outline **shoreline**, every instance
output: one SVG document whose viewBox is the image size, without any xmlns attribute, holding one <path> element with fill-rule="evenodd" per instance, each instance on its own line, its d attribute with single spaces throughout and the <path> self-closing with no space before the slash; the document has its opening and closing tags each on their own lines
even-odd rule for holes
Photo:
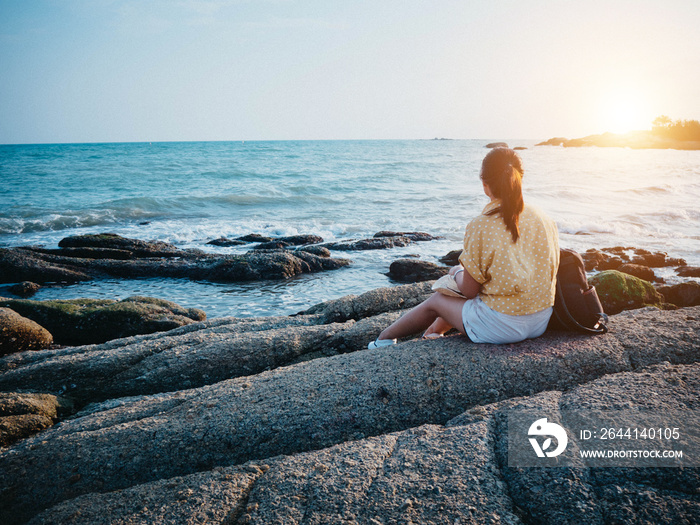
<svg viewBox="0 0 700 525">
<path fill-rule="evenodd" d="M 366 343 L 404 310 L 430 293 L 429 282 L 382 289 L 325 303 L 296 316 L 252 319 L 217 319 L 188 325 L 171 331 L 116 340 L 100 345 L 22 353 L 0 358 L 0 391 L 21 397 L 33 392 L 55 399 L 58 424 L 0 450 L 0 489 L 14 488 L 0 505 L 0 514 L 9 524 L 22 523 L 44 510 L 37 523 L 59 521 L 70 514 L 74 523 L 104 523 L 118 515 L 139 524 L 157 521 L 165 513 L 189 520 L 205 506 L 230 517 L 249 515 L 253 522 L 280 523 L 299 509 L 313 513 L 336 501 L 342 512 L 360 513 L 367 501 L 376 501 L 376 517 L 409 515 L 426 524 L 446 513 L 456 519 L 475 519 L 474 512 L 505 514 L 502 498 L 518 500 L 518 470 L 510 471 L 493 453 L 506 442 L 493 427 L 508 407 L 558 410 L 574 401 L 587 410 L 599 399 L 617 399 L 627 406 L 668 411 L 668 403 L 696 399 L 700 386 L 700 306 L 669 311 L 647 308 L 626 311 L 612 317 L 610 333 L 594 337 L 557 331 L 513 345 L 477 345 L 458 335 L 431 341 L 412 339 L 388 349 L 365 351 Z M 357 490 L 339 490 L 325 496 L 317 508 L 307 497 L 292 498 L 330 483 L 362 483 L 377 478 L 355 470 L 381 471 L 388 461 L 394 466 L 379 477 L 382 483 L 395 479 L 398 501 L 385 491 L 359 491 L 360 499 L 346 500 Z M 576 499 L 577 489 L 554 493 L 548 483 L 528 476 L 529 487 L 540 487 L 540 499 L 520 503 L 555 519 L 563 500 Z M 645 499 L 638 512 L 671 512 L 679 520 L 694 508 L 694 500 L 678 493 L 672 510 L 655 502 L 668 500 L 662 483 L 649 482 L 643 488 L 659 496 Z M 444 491 L 457 490 L 460 501 L 480 501 L 473 511 L 447 505 L 437 512 Z M 669 469 L 683 483 L 695 483 L 700 468 Z M 482 482 L 464 482 L 458 490 L 449 488 L 462 468 Z M 504 472 L 501 484 L 483 492 L 486 472 Z M 610 471 L 614 481 L 636 496 L 640 489 L 625 485 L 624 469 Z M 605 512 L 608 499 L 600 495 L 587 501 L 594 512 Z M 264 496 L 277 486 L 283 499 L 275 503 Z M 567 488 L 568 468 L 552 470 Z M 416 483 L 409 483 L 413 465 L 421 465 Z M 642 395 L 652 389 L 658 396 Z M 324 465 L 333 471 L 316 471 Z"/>
</svg>

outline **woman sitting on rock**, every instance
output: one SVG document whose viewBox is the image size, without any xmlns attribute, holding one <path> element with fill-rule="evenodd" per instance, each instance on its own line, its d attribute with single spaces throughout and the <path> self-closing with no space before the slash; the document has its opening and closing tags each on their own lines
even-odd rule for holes
<svg viewBox="0 0 700 525">
<path fill-rule="evenodd" d="M 459 258 L 460 265 L 453 267 L 450 271 L 463 297 L 454 297 L 436 293 L 383 330 L 377 340 L 370 343 L 369 349 L 392 345 L 399 339 L 425 330 L 424 337 L 429 338 L 439 337 L 453 327 L 477 343 L 513 343 L 542 335 L 547 327 L 555 297 L 555 282 L 559 261 L 558 233 L 555 223 L 541 211 L 523 202 L 521 183 L 523 172 L 521 160 L 513 150 L 506 148 L 495 148 L 483 160 L 480 176 L 485 194 L 492 200 L 481 213 L 466 226 L 463 250 Z"/>
</svg>

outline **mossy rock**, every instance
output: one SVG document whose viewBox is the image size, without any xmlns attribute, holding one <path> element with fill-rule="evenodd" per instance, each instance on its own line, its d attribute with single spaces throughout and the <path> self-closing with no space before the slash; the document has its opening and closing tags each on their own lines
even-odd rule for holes
<svg viewBox="0 0 700 525">
<path fill-rule="evenodd" d="M 72 345 L 101 343 L 113 339 L 168 330 L 206 319 L 205 313 L 201 310 L 184 308 L 172 302 L 154 298 L 134 296 L 120 301 L 88 299 L 42 301 L 20 300 L 8 300 L 0 301 L 0 307 L 7 307 L 45 327 L 52 333 L 56 343 Z"/>
<path fill-rule="evenodd" d="M 52 334 L 44 327 L 30 318 L 23 316 L 12 309 L 4 307 L 0 307 L 0 355 L 30 350 L 41 350 L 49 347 L 53 341 Z M 0 306 L 5 306 L 1 302 Z"/>
<path fill-rule="evenodd" d="M 589 283 L 594 286 L 606 313 L 611 314 L 617 314 L 624 310 L 629 310 L 649 306 L 661 307 L 665 300 L 663 296 L 657 292 L 653 285 L 647 281 L 638 278 L 615 270 L 606 270 L 595 275 L 589 279 Z"/>
<path fill-rule="evenodd" d="M 68 415 L 73 409 L 71 401 L 48 394 L 34 393 L 0 392 L 0 447 L 6 447 L 51 426 L 62 416 Z"/>
</svg>

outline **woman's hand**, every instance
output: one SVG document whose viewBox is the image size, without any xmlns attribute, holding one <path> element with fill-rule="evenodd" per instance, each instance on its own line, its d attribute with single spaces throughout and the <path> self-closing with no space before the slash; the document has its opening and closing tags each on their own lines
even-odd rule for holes
<svg viewBox="0 0 700 525">
<path fill-rule="evenodd" d="M 448 273 L 449 275 L 453 276 L 458 288 L 466 298 L 471 299 L 477 296 L 480 290 L 481 285 L 467 272 L 464 269 L 460 264 L 451 268 Z"/>
</svg>

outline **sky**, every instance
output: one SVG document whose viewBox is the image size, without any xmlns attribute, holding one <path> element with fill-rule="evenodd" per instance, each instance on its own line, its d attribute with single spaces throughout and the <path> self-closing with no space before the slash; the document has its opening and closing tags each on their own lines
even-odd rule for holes
<svg viewBox="0 0 700 525">
<path fill-rule="evenodd" d="M 473 139 L 546 139 L 557 135 L 572 138 L 600 132 L 650 128 L 651 120 L 662 114 L 675 119 L 700 119 L 700 0 L 567 1 L 563 0 L 210 0 L 0 0 L 0 144 L 226 140 L 415 139 L 439 137 Z"/>
</svg>

